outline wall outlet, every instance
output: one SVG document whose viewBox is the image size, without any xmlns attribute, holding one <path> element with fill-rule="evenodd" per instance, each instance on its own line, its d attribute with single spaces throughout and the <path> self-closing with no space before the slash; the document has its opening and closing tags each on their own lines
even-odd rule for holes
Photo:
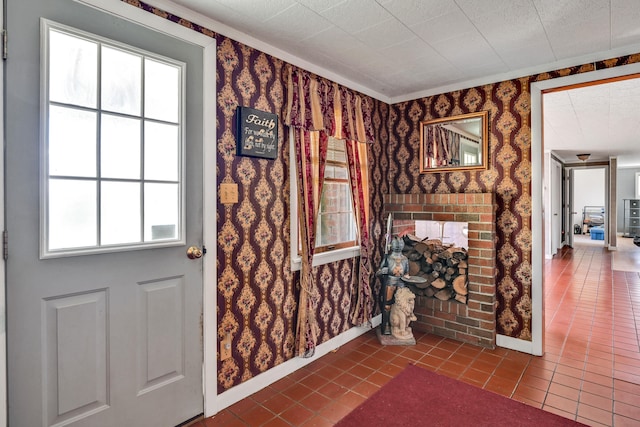
<svg viewBox="0 0 640 427">
<path fill-rule="evenodd" d="M 231 357 L 231 337 L 230 333 L 226 333 L 225 337 L 220 343 L 220 361 L 225 360 Z"/>
</svg>

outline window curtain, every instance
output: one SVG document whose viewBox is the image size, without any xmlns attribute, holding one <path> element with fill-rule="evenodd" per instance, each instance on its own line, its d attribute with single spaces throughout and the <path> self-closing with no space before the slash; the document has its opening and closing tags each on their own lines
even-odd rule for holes
<svg viewBox="0 0 640 427">
<path fill-rule="evenodd" d="M 366 143 L 374 141 L 369 105 L 359 96 L 324 79 L 317 78 L 302 70 L 288 67 L 288 97 L 284 123 L 294 128 L 297 169 L 300 231 L 302 250 L 302 265 L 296 339 L 296 354 L 308 357 L 314 355 L 319 330 L 317 319 L 317 307 L 319 295 L 312 266 L 320 198 L 322 194 L 328 140 L 329 136 L 347 140 L 347 152 L 352 190 L 361 246 L 359 278 L 350 315 L 353 323 L 362 324 L 370 321 L 372 308 L 371 291 L 369 283 L 371 271 L 370 261 L 369 215 Z"/>
<path fill-rule="evenodd" d="M 336 127 L 335 138 L 346 139 L 346 149 L 352 195 L 353 209 L 356 219 L 360 244 L 360 259 L 358 271 L 358 279 L 351 305 L 351 322 L 360 325 L 370 322 L 373 304 L 371 295 L 370 280 L 372 270 L 371 265 L 371 241 L 369 231 L 369 207 L 368 160 L 367 141 L 373 141 L 372 134 L 367 135 L 365 116 L 370 120 L 369 109 L 363 114 L 362 98 L 353 94 L 345 88 L 340 88 L 340 107 L 335 115 L 336 119 Z"/>
<path fill-rule="evenodd" d="M 432 142 L 426 146 L 428 158 L 433 159 L 435 164 L 427 165 L 430 166 L 442 166 L 451 165 L 454 160 L 460 161 L 460 135 L 457 133 L 447 129 L 440 125 L 427 126 L 427 141 Z"/>
<path fill-rule="evenodd" d="M 309 357 L 313 355 L 319 332 L 317 321 L 315 314 L 318 304 L 319 296 L 312 267 L 313 256 L 315 251 L 315 245 L 318 215 L 324 177 L 324 169 L 326 162 L 328 143 L 328 135 L 322 131 L 307 132 L 303 130 L 296 130 L 295 145 L 298 176 L 297 175 L 299 192 L 298 199 L 299 225 L 302 253 L 302 264 L 300 282 L 300 294 L 298 304 L 298 318 L 296 330 L 296 350 L 297 354 Z"/>
<path fill-rule="evenodd" d="M 358 228 L 360 241 L 360 261 L 358 273 L 358 279 L 355 291 L 356 301 L 352 303 L 350 316 L 353 324 L 361 325 L 371 321 L 372 314 L 372 300 L 370 284 L 371 270 L 371 241 L 369 231 L 369 191 L 367 175 L 368 171 L 368 158 L 366 143 L 362 143 L 352 140 L 347 140 L 347 157 L 349 165 L 349 174 L 352 193 L 352 200 Z"/>
</svg>

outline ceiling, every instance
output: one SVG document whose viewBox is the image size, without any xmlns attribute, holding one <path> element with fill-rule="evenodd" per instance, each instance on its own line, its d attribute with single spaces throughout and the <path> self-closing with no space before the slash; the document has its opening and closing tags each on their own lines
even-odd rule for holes
<svg viewBox="0 0 640 427">
<path fill-rule="evenodd" d="M 592 154 L 588 161 L 607 161 L 611 155 L 618 158 L 618 167 L 640 167 L 640 78 L 631 79 L 543 94 L 543 128 L 545 150 L 549 150 L 562 160 L 569 163 L 581 163 L 575 156 L 580 153 Z"/>
<path fill-rule="evenodd" d="M 248 0 L 148 0 L 180 16 L 385 102 L 392 103 L 595 61 L 640 52 L 640 1 L 634 0 Z M 640 111 L 640 90 L 628 80 L 623 88 L 594 86 L 569 93 L 560 92 L 544 96 L 545 149 L 552 148 L 560 158 L 575 160 L 575 152 L 586 150 L 606 157 L 633 150 L 633 143 L 640 119 L 632 110 Z M 619 164 L 626 162 L 619 156 Z"/>
</svg>

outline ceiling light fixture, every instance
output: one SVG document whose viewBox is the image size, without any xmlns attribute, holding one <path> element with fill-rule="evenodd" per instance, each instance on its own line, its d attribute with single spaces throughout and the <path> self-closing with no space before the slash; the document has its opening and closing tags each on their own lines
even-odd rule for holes
<svg viewBox="0 0 640 427">
<path fill-rule="evenodd" d="M 590 154 L 585 153 L 583 154 L 577 154 L 577 158 L 582 161 L 586 161 L 590 156 Z"/>
</svg>

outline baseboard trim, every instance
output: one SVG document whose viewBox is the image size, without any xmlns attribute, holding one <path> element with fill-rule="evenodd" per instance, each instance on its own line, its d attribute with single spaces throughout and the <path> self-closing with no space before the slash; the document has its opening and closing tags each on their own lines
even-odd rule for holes
<svg viewBox="0 0 640 427">
<path fill-rule="evenodd" d="M 354 327 L 324 343 L 317 346 L 314 356 L 310 358 L 295 357 L 271 369 L 216 396 L 216 413 L 249 396 L 305 366 L 330 352 L 335 350 L 379 325 L 381 321 L 381 316 L 379 315 L 372 319 L 372 324 L 368 326 Z"/>
</svg>

